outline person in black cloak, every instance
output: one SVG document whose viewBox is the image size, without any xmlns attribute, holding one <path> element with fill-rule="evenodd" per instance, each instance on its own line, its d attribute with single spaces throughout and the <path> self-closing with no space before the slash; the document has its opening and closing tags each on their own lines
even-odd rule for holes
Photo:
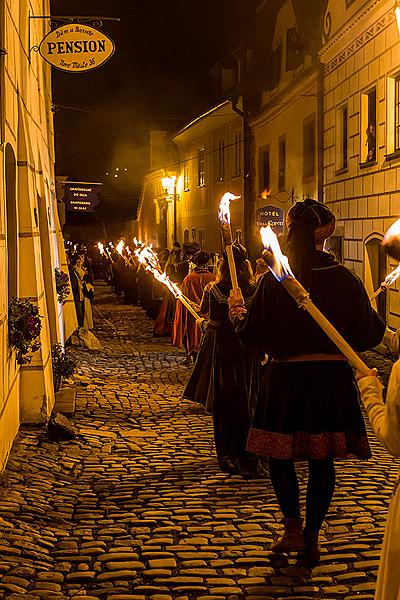
<svg viewBox="0 0 400 600">
<path fill-rule="evenodd" d="M 259 363 L 258 357 L 243 348 L 229 318 L 228 299 L 232 285 L 226 255 L 220 263 L 216 281 L 207 284 L 204 291 L 199 312 L 208 316 L 208 321 L 203 321 L 201 326 L 205 333 L 201 341 L 196 362 L 184 392 L 183 397 L 203 405 L 213 416 L 216 453 L 221 470 L 231 474 L 239 474 L 252 478 L 257 471 L 257 461 L 253 455 L 246 451 L 246 443 L 250 425 L 250 408 L 249 404 L 256 375 L 256 368 Z M 246 249 L 240 245 L 234 245 L 233 249 L 239 284 L 247 307 L 255 291 L 255 285 L 251 268 Z"/>
<path fill-rule="evenodd" d="M 269 458 L 270 477 L 284 518 L 284 534 L 272 547 L 275 552 L 300 551 L 300 560 L 311 567 L 319 562 L 320 554 L 318 542 L 319 532 L 329 508 L 335 487 L 335 459 L 355 458 L 368 459 L 371 455 L 352 369 L 344 357 L 308 313 L 299 309 L 296 303 L 270 271 L 261 277 L 254 300 L 246 314 L 240 293 L 231 292 L 230 315 L 235 322 L 240 339 L 246 348 L 258 349 L 272 358 L 262 380 L 254 417 L 247 444 L 247 450 Z M 288 234 L 286 252 L 294 274 L 308 291 L 313 302 L 357 351 L 369 350 L 381 342 L 386 328 L 377 313 L 372 309 L 365 289 L 360 279 L 323 250 L 324 241 L 335 229 L 335 216 L 326 206 L 312 199 L 307 199 L 292 206 L 287 215 Z M 300 510 L 299 487 L 295 467 L 296 460 L 308 461 L 309 473 L 306 500 L 306 519 L 304 531 Z"/>
</svg>

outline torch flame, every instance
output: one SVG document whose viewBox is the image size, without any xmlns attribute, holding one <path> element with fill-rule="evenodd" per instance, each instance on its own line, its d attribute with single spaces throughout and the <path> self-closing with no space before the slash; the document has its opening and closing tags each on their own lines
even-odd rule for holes
<svg viewBox="0 0 400 600">
<path fill-rule="evenodd" d="M 151 272 L 155 279 L 167 287 L 176 298 L 183 296 L 177 285 L 169 279 L 165 272 L 162 272 L 157 256 L 151 246 L 142 245 L 144 246 L 141 248 L 137 248 L 134 252 L 140 264 L 144 266 L 147 271 Z"/>
<path fill-rule="evenodd" d="M 161 269 L 160 264 L 158 258 L 156 254 L 153 250 L 151 246 L 142 245 L 144 246 L 137 248 L 134 253 L 140 263 L 144 266 L 149 270 L 153 271 L 153 269 L 161 273 Z"/>
<path fill-rule="evenodd" d="M 230 201 L 235 200 L 241 198 L 241 196 L 236 196 L 229 192 L 226 192 L 222 197 L 218 209 L 218 218 L 221 223 L 230 224 Z"/>
<path fill-rule="evenodd" d="M 100 253 L 102 256 L 104 253 L 104 245 L 100 242 L 99 241 L 97 245 Z"/>
<path fill-rule="evenodd" d="M 125 246 L 125 244 L 123 240 L 120 240 L 117 245 L 116 248 L 117 252 L 122 256 L 123 251 Z"/>
<path fill-rule="evenodd" d="M 263 246 L 273 255 L 273 263 L 268 265 L 278 281 L 281 281 L 289 276 L 294 277 L 294 275 L 291 270 L 287 257 L 282 253 L 277 236 L 273 231 L 270 225 L 266 227 L 261 227 L 260 230 Z"/>
<path fill-rule="evenodd" d="M 161 273 L 157 270 L 152 271 L 152 272 L 156 280 L 167 286 L 167 287 L 175 297 L 176 298 L 178 299 L 182 294 L 177 285 L 169 279 L 165 272 Z"/>
</svg>

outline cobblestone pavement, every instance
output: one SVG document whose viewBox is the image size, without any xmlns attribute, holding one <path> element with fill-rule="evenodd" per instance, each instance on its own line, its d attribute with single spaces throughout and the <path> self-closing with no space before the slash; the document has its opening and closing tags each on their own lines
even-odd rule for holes
<svg viewBox="0 0 400 600">
<path fill-rule="evenodd" d="M 171 348 L 168 341 L 151 338 L 152 324 L 139 308 L 118 304 L 103 285 L 97 289 L 97 332 L 104 350 L 96 353 L 80 350 L 81 365 L 76 380 L 78 391 L 77 411 L 72 420 L 80 432 L 76 441 L 52 442 L 38 429 L 22 427 L 0 484 L 0 600 L 50 600 L 80 597 L 109 600 L 181 600 L 268 599 L 305 600 L 322 598 L 356 600 L 372 599 L 383 530 L 390 496 L 399 465 L 385 453 L 371 435 L 375 458 L 367 462 L 338 462 L 337 492 L 322 533 L 322 564 L 310 574 L 294 566 L 294 559 L 275 561 L 268 550 L 280 527 L 280 515 L 268 478 L 249 481 L 219 472 L 213 450 L 211 420 L 201 408 L 179 398 L 188 374 L 183 355 Z M 390 362 L 370 352 L 367 359 L 388 372 Z M 306 473 L 301 469 L 303 493 Z"/>
</svg>

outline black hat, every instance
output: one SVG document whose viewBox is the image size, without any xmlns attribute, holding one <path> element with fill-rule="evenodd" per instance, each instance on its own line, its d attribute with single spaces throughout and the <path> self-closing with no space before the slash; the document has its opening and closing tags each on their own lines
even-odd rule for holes
<svg viewBox="0 0 400 600">
<path fill-rule="evenodd" d="M 210 258 L 210 257 L 209 253 L 203 250 L 198 250 L 200 251 L 196 252 L 192 258 L 192 262 L 197 266 L 200 266 L 205 265 L 209 262 Z"/>
<path fill-rule="evenodd" d="M 324 240 L 334 232 L 335 226 L 335 216 L 327 206 L 313 199 L 308 198 L 303 201 L 295 203 L 288 212 L 286 218 L 286 222 L 289 228 L 286 247 L 286 251 L 289 261 L 294 273 L 302 283 L 306 289 L 310 289 L 311 284 L 313 260 L 316 250 L 316 244 L 322 244 Z"/>
<path fill-rule="evenodd" d="M 183 245 L 183 249 L 186 253 L 194 255 L 194 254 L 200 250 L 200 245 L 196 242 L 189 242 L 184 244 Z"/>
</svg>

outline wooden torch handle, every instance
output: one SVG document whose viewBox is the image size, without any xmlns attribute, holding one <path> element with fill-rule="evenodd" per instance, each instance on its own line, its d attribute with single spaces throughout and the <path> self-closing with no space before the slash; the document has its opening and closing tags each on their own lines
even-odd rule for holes
<svg viewBox="0 0 400 600">
<path fill-rule="evenodd" d="M 225 248 L 227 256 L 231 280 L 233 289 L 237 289 L 239 288 L 236 270 L 236 266 L 234 260 L 232 244 L 225 246 Z"/>
</svg>

